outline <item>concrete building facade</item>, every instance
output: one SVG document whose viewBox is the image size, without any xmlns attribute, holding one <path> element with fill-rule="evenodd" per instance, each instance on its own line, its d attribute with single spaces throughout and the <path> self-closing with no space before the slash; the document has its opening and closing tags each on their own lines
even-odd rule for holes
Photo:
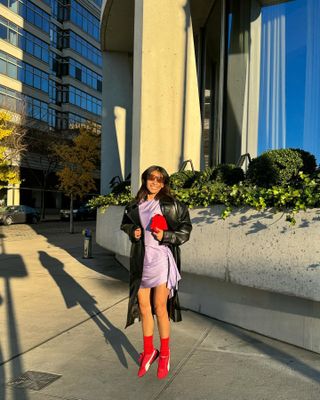
<svg viewBox="0 0 320 400">
<path fill-rule="evenodd" d="M 320 160 L 319 116 L 320 94 L 320 2 L 312 0 L 134 0 L 103 0 L 101 24 L 104 88 L 103 93 L 102 192 L 107 193 L 109 180 L 113 175 L 125 176 L 132 172 L 132 192 L 136 193 L 142 171 L 151 164 L 161 164 L 171 173 L 177 171 L 183 160 L 191 159 L 196 169 L 223 163 L 236 163 L 241 156 L 248 153 L 254 157 L 266 150 L 292 147 L 310 151 Z M 269 211 L 259 212 L 249 209 L 235 209 L 225 221 L 221 219 L 222 207 L 190 209 L 193 228 L 191 239 L 182 248 L 182 279 L 180 289 L 182 306 L 210 316 L 320 353 L 319 338 L 319 293 L 318 232 L 319 228 L 318 209 L 300 213 L 295 228 L 290 228 L 283 218 Z M 120 227 L 124 207 L 114 206 L 98 214 L 96 239 L 100 245 L 112 251 L 123 265 L 129 266 L 130 242 Z"/>
<path fill-rule="evenodd" d="M 102 59 L 100 47 L 100 32 L 99 19 L 101 7 L 101 0 L 46 0 L 40 1 L 18 0 L 0 0 L 0 106 L 23 116 L 23 121 L 30 130 L 37 131 L 44 143 L 52 141 L 56 137 L 68 135 L 76 130 L 82 125 L 90 121 L 100 132 L 101 128 L 102 100 Z M 55 186 L 53 170 L 50 170 L 50 159 L 44 154 L 39 154 L 32 146 L 28 146 L 28 152 L 22 158 L 20 164 L 22 182 L 20 188 L 13 188 L 3 192 L 1 196 L 7 196 L 7 204 L 25 204 L 40 207 L 41 199 L 41 192 L 44 188 L 43 179 L 48 179 L 48 174 L 52 175 L 51 188 Z M 47 207 L 60 208 L 61 196 L 47 189 L 46 196 Z"/>
<path fill-rule="evenodd" d="M 191 158 L 196 169 L 227 162 L 236 163 L 241 155 L 248 153 L 253 157 L 268 149 L 288 147 L 302 148 L 320 156 L 320 140 L 316 134 L 320 121 L 315 110 L 320 94 L 317 70 L 320 62 L 319 29 L 316 22 L 320 14 L 319 2 L 296 0 L 289 1 L 269 0 L 164 0 L 160 2 L 155 0 L 104 0 L 102 5 L 101 28 L 104 86 L 103 95 L 103 110 L 102 193 L 108 192 L 108 182 L 115 174 L 124 178 L 131 172 L 133 191 L 138 190 L 140 173 L 148 166 L 156 163 L 164 166 L 171 173 L 177 171 L 183 161 Z"/>
</svg>

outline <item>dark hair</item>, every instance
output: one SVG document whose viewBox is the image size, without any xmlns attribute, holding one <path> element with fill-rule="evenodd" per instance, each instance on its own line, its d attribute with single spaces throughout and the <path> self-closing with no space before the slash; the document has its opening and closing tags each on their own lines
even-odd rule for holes
<svg viewBox="0 0 320 400">
<path fill-rule="evenodd" d="M 156 200 L 163 199 L 171 200 L 173 199 L 173 195 L 172 195 L 170 190 L 169 183 L 170 178 L 169 175 L 165 169 L 160 166 L 154 165 L 148 168 L 143 172 L 141 176 L 142 184 L 136 196 L 136 200 L 139 202 L 146 199 L 149 192 L 148 193 L 147 185 L 146 187 L 148 177 L 153 173 L 151 172 L 157 171 L 161 174 L 164 180 L 163 185 L 164 183 L 164 186 L 155 197 Z"/>
</svg>

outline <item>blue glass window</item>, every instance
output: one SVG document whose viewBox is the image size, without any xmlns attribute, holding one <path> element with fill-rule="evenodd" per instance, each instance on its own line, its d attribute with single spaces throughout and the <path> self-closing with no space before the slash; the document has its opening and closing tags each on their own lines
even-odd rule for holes
<svg viewBox="0 0 320 400">
<path fill-rule="evenodd" d="M 0 106 L 11 111 L 20 113 L 22 112 L 26 112 L 27 116 L 40 120 L 44 122 L 48 122 L 49 116 L 48 109 L 48 104 L 39 100 L 29 96 L 25 96 L 20 93 L 0 85 Z"/>
<path fill-rule="evenodd" d="M 0 59 L 0 73 L 6 75 L 7 69 L 7 64 L 5 59 L 4 61 L 1 57 Z"/>
<path fill-rule="evenodd" d="M 258 140 L 258 152 L 260 153 L 268 149 L 281 148 L 300 148 L 312 152 L 320 161 L 320 115 L 319 111 L 320 95 L 320 2 L 311 0 L 295 0 L 262 8 L 261 64 L 260 73 L 260 94 Z"/>
<path fill-rule="evenodd" d="M 4 40 L 8 39 L 7 38 L 7 29 L 4 25 L 0 24 L 0 38 Z"/>
<path fill-rule="evenodd" d="M 64 33 L 63 44 L 65 48 L 69 47 L 87 59 L 91 62 L 99 66 L 102 66 L 102 62 L 101 51 L 97 48 L 72 31 L 67 31 Z"/>
<path fill-rule="evenodd" d="M 0 34 L 2 39 L 7 41 L 13 45 L 17 46 L 21 49 L 47 63 L 49 62 L 49 45 L 45 42 L 30 33 L 19 27 L 5 18 L 0 16 Z"/>
<path fill-rule="evenodd" d="M 72 86 L 67 86 L 62 88 L 62 92 L 65 97 L 62 101 L 66 101 L 88 111 L 97 115 L 101 115 L 102 105 L 102 101 L 99 99 L 86 93 L 79 89 Z"/>
<path fill-rule="evenodd" d="M 100 40 L 99 37 L 100 33 L 99 24 L 99 20 L 85 8 L 75 0 L 70 0 L 67 4 L 67 6 L 70 10 L 70 19 L 74 24 L 78 26 L 84 31 L 90 35 L 98 41 Z"/>
<path fill-rule="evenodd" d="M 93 71 L 77 61 L 71 58 L 65 60 L 65 64 L 69 65 L 69 71 L 67 68 L 64 72 L 65 75 L 69 75 L 85 84 L 90 87 L 100 92 L 102 91 L 102 76 Z"/>
<path fill-rule="evenodd" d="M 46 32 L 49 32 L 49 18 L 50 18 L 49 14 L 44 11 L 40 8 L 35 5 L 32 1 L 28 0 L 29 1 L 23 0 L 25 1 L 19 0 L 1 0 L 1 3 L 5 5 L 10 8 L 10 10 L 18 14 L 24 18 L 30 23 L 36 26 L 40 29 Z"/>
<path fill-rule="evenodd" d="M 4 52 L 0 51 L 1 69 L 2 73 L 12 78 L 19 80 L 24 83 L 28 85 L 48 93 L 48 74 L 42 71 L 41 70 L 15 58 Z"/>
</svg>

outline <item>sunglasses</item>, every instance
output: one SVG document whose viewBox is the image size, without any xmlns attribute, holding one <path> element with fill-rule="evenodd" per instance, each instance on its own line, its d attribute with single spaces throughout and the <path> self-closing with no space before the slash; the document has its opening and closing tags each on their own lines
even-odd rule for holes
<svg viewBox="0 0 320 400">
<path fill-rule="evenodd" d="M 148 180 L 153 182 L 155 181 L 161 184 L 162 183 L 164 183 L 164 179 L 165 178 L 154 175 L 149 175 L 147 179 Z"/>
</svg>

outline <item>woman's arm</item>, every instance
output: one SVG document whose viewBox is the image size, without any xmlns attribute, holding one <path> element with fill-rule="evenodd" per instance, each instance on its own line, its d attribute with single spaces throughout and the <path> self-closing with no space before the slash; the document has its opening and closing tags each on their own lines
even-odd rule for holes
<svg viewBox="0 0 320 400">
<path fill-rule="evenodd" d="M 187 206 L 176 201 L 176 214 L 178 224 L 177 228 L 173 231 L 174 230 L 168 230 L 163 232 L 163 237 L 160 243 L 166 244 L 181 245 L 189 240 L 190 234 L 192 229 L 192 225 L 190 219 L 189 212 Z"/>
</svg>

